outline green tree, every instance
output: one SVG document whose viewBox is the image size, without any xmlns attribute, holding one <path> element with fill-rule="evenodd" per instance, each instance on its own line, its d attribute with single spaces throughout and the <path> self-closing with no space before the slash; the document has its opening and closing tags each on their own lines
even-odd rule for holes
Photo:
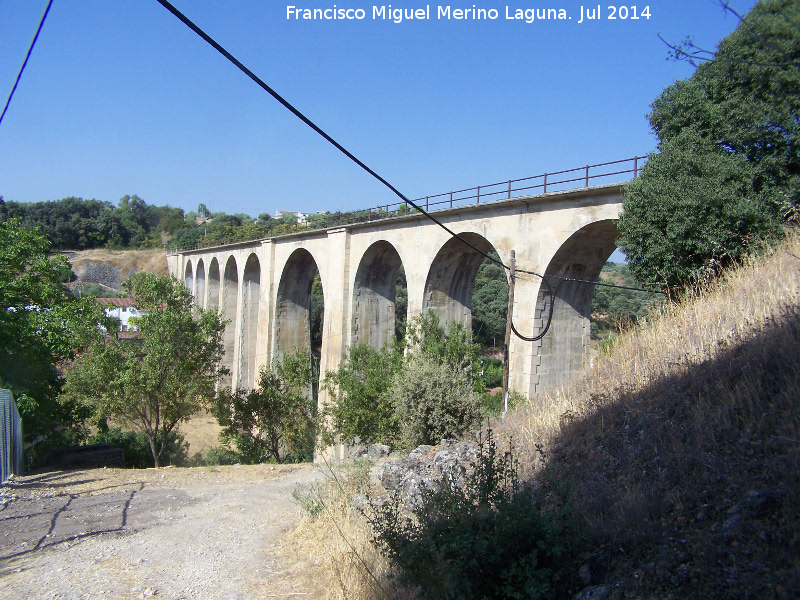
<svg viewBox="0 0 800 600">
<path fill-rule="evenodd" d="M 233 443 L 248 463 L 260 463 L 270 459 L 280 463 L 291 457 L 300 460 L 312 460 L 315 432 L 316 403 L 311 392 L 313 373 L 310 353 L 302 351 L 285 355 L 268 369 L 261 368 L 256 388 L 248 391 L 223 389 L 219 391 L 213 405 L 212 412 L 223 429 L 221 437 L 225 443 Z"/>
<path fill-rule="evenodd" d="M 321 430 L 323 444 L 332 444 L 337 433 L 343 442 L 350 443 L 357 439 L 362 443 L 380 442 L 391 446 L 406 445 L 422 438 L 428 440 L 445 432 L 450 436 L 460 435 L 474 422 L 474 414 L 479 410 L 482 381 L 480 374 L 480 346 L 473 342 L 471 334 L 461 324 L 451 323 L 445 328 L 434 313 L 428 312 L 409 321 L 404 340 L 388 343 L 380 350 L 364 345 L 350 347 L 338 370 L 324 374 L 323 385 L 331 396 L 331 403 L 322 408 Z M 440 429 L 432 422 L 441 418 L 448 422 Z"/>
<path fill-rule="evenodd" d="M 59 404 L 55 399 L 63 384 L 57 367 L 73 359 L 77 353 L 102 335 L 98 325 L 107 321 L 102 310 L 93 299 L 77 299 L 62 285 L 72 274 L 64 256 L 47 257 L 50 242 L 40 230 L 24 228 L 19 219 L 0 220 L 0 386 L 13 390 L 22 415 L 26 440 L 63 437 L 65 443 L 72 443 L 81 433 L 81 424 L 85 416 L 76 403 Z"/>
<path fill-rule="evenodd" d="M 394 408 L 388 393 L 394 374 L 401 369 L 403 362 L 403 345 L 398 343 L 391 343 L 378 350 L 367 345 L 351 346 L 337 371 L 329 371 L 324 375 L 323 386 L 330 394 L 332 401 L 321 409 L 321 441 L 326 445 L 333 444 L 335 435 L 339 434 L 343 442 L 350 443 L 357 439 L 362 443 L 378 442 L 391 445 L 397 441 L 400 431 Z"/>
<path fill-rule="evenodd" d="M 658 140 L 658 153 L 651 155 L 640 177 L 626 185 L 620 226 L 620 245 L 628 257 L 631 271 L 639 281 L 678 287 L 718 271 L 729 263 L 740 261 L 753 248 L 779 234 L 782 224 L 796 213 L 800 190 L 800 6 L 795 0 L 765 0 L 757 4 L 735 31 L 721 41 L 712 61 L 702 64 L 688 80 L 673 83 L 653 102 L 649 120 Z"/>
<path fill-rule="evenodd" d="M 64 401 L 83 402 L 95 410 L 96 416 L 112 416 L 143 432 L 148 438 L 155 467 L 159 466 L 170 432 L 198 411 L 203 404 L 213 399 L 216 385 L 226 370 L 220 366 L 223 350 L 222 336 L 225 325 L 216 311 L 205 311 L 194 306 L 189 291 L 174 277 L 157 276 L 147 273 L 137 273 L 126 285 L 138 308 L 147 314 L 137 319 L 138 337 L 118 339 L 107 338 L 92 345 L 89 352 L 81 357 L 68 374 L 63 397 Z"/>
<path fill-rule="evenodd" d="M 472 312 L 473 332 L 476 340 L 486 346 L 493 346 L 502 345 L 505 333 L 507 308 L 508 304 L 508 282 L 504 268 L 485 258 L 480 266 L 476 275 L 472 299 Z M 489 255 L 499 261 L 497 254 L 493 249 Z"/>
<path fill-rule="evenodd" d="M 482 382 L 480 376 L 480 366 L 481 346 L 473 340 L 472 332 L 467 330 L 461 323 L 452 322 L 444 326 L 436 314 L 429 311 L 416 317 L 409 322 L 406 333 L 406 342 L 410 350 L 406 354 L 406 361 L 410 360 L 417 356 L 426 356 L 441 363 L 446 363 L 457 372 L 465 377 L 472 388 L 478 391 L 482 388 Z"/>
</svg>

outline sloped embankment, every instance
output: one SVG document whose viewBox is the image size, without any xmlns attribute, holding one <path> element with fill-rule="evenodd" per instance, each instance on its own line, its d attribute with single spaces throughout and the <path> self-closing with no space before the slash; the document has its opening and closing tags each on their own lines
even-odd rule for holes
<svg viewBox="0 0 800 600">
<path fill-rule="evenodd" d="M 72 289 L 83 284 L 98 284 L 109 290 L 120 290 L 122 282 L 129 278 L 136 272 L 141 271 L 164 275 L 168 274 L 166 255 L 162 249 L 144 250 L 127 250 L 119 251 L 100 249 L 84 250 L 64 253 L 69 261 L 76 279 L 68 286 Z"/>
<path fill-rule="evenodd" d="M 701 290 L 685 302 L 668 306 L 654 322 L 623 337 L 613 352 L 595 361 L 594 368 L 562 390 L 511 417 L 500 433 L 513 435 L 527 479 L 533 480 L 553 507 L 572 515 L 584 549 L 574 564 L 573 591 L 590 584 L 603 585 L 610 598 L 644 597 L 675 598 L 683 596 L 699 598 L 800 597 L 800 397 L 800 239 L 793 233 L 786 244 L 766 258 L 754 261 Z"/>
</svg>

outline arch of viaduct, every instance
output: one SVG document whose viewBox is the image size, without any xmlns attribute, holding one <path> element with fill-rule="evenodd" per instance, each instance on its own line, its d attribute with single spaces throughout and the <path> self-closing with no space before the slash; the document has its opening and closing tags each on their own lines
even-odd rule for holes
<svg viewBox="0 0 800 600">
<path fill-rule="evenodd" d="M 470 327 L 472 291 L 477 269 L 484 258 L 419 213 L 406 216 L 336 228 L 291 234 L 259 241 L 176 253 L 167 256 L 170 273 L 183 280 L 202 308 L 218 307 L 228 322 L 225 333 L 225 360 L 231 371 L 230 384 L 243 388 L 253 387 L 259 368 L 287 350 L 310 346 L 310 301 L 313 278 L 318 270 L 324 294 L 324 324 L 320 363 L 322 373 L 337 368 L 348 346 L 363 343 L 379 347 L 394 335 L 395 284 L 401 264 L 407 280 L 409 318 L 429 309 L 437 313 L 444 323 L 455 319 Z M 507 265 L 514 249 L 518 268 L 545 274 L 595 280 L 616 245 L 616 221 L 621 209 L 620 183 L 435 211 L 435 217 L 483 251 L 495 250 Z M 562 383 L 583 366 L 588 350 L 593 285 L 573 284 L 562 285 L 555 301 L 552 327 L 540 342 L 526 342 L 513 336 L 509 350 L 511 388 L 533 397 Z M 540 290 L 540 278 L 520 275 L 516 282 L 514 324 L 521 333 L 529 336 L 541 331 L 549 302 Z"/>
</svg>

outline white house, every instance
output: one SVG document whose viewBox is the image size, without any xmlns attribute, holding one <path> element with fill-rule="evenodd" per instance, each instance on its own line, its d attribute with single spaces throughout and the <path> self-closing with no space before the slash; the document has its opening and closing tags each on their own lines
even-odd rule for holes
<svg viewBox="0 0 800 600">
<path fill-rule="evenodd" d="M 289 214 L 294 215 L 297 219 L 297 223 L 305 223 L 310 213 L 297 212 L 291 211 L 276 211 L 276 213 L 274 216 L 275 219 L 280 220 L 284 214 Z"/>
<path fill-rule="evenodd" d="M 134 298 L 96 298 L 99 304 L 104 307 L 105 312 L 107 316 L 119 318 L 120 323 L 120 327 L 119 331 L 139 331 L 135 325 L 129 323 L 129 319 L 141 316 L 145 314 L 137 309 L 133 304 Z"/>
</svg>

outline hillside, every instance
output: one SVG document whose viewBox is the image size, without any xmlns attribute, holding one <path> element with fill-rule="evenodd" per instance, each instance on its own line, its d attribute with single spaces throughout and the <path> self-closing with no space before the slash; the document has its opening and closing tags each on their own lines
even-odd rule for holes
<svg viewBox="0 0 800 600">
<path fill-rule="evenodd" d="M 91 249 L 81 251 L 63 252 L 70 263 L 75 279 L 67 285 L 71 290 L 91 284 L 99 285 L 111 294 L 122 289 L 120 284 L 136 272 L 141 271 L 163 275 L 168 274 L 166 256 L 162 249 L 144 250 L 121 250 Z"/>
<path fill-rule="evenodd" d="M 623 600 L 628 598 L 679 599 L 800 598 L 800 391 L 800 238 L 795 231 L 780 248 L 729 273 L 678 304 L 667 304 L 658 315 L 628 331 L 595 360 L 593 366 L 556 393 L 540 398 L 492 424 L 504 450 L 512 443 L 526 493 L 533 497 L 548 525 L 546 538 L 560 557 L 547 575 L 551 586 L 543 598 Z M 377 482 L 367 483 L 362 463 L 339 467 L 331 485 L 299 496 L 310 514 L 296 534 L 308 554 L 326 553 L 320 570 L 328 579 L 330 597 L 393 598 L 423 597 L 425 591 L 399 588 L 389 561 L 377 553 L 369 523 L 357 518 L 352 506 L 364 496 L 384 493 Z M 479 506 L 474 510 L 476 532 L 488 518 L 517 520 L 521 514 L 500 515 L 497 508 Z M 437 523 L 438 531 L 452 531 L 458 524 Z M 481 556 L 466 556 L 474 564 L 481 564 Z M 436 508 L 425 513 L 430 524 Z M 416 549 L 423 558 L 426 545 Z"/>
<path fill-rule="evenodd" d="M 573 523 L 581 540 L 572 574 L 587 566 L 591 583 L 607 585 L 611 598 L 643 597 L 668 598 L 684 596 L 700 598 L 799 597 L 800 585 L 797 556 L 800 539 L 800 479 L 797 467 L 800 448 L 800 239 L 795 232 L 782 247 L 764 259 L 755 260 L 696 292 L 691 299 L 666 307 L 658 318 L 622 337 L 614 349 L 564 390 L 516 413 L 500 429 L 515 440 L 526 479 L 547 492 L 544 499 L 551 509 L 579 517 Z"/>
</svg>

